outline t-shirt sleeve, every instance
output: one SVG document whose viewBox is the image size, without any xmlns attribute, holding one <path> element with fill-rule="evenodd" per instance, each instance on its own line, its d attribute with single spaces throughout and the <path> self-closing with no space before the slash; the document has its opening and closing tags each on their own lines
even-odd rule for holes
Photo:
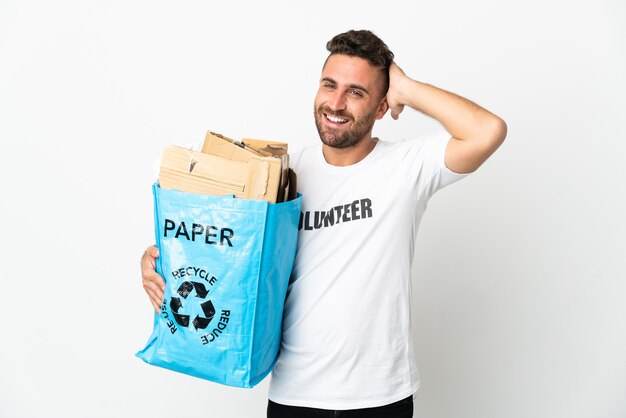
<svg viewBox="0 0 626 418">
<path fill-rule="evenodd" d="M 467 174 L 456 173 L 448 168 L 445 164 L 445 154 L 446 148 L 451 136 L 447 131 L 441 131 L 416 139 L 403 141 L 406 148 L 404 161 L 407 167 L 407 172 L 409 180 L 415 191 L 421 197 L 429 198 L 437 191 L 467 176 Z"/>
</svg>

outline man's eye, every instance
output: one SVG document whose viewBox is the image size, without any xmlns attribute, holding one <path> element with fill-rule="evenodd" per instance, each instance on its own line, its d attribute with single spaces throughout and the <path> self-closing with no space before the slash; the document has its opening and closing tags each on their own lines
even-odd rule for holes
<svg viewBox="0 0 626 418">
<path fill-rule="evenodd" d="M 334 88 L 334 84 L 330 83 L 325 83 L 324 82 L 323 87 L 327 89 L 332 89 Z"/>
<path fill-rule="evenodd" d="M 361 91 L 357 90 L 351 90 L 350 93 L 352 96 L 359 97 L 363 97 L 363 93 Z"/>
</svg>

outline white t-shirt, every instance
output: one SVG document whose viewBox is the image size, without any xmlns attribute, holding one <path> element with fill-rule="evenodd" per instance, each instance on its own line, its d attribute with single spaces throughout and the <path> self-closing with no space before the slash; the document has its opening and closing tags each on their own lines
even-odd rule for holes
<svg viewBox="0 0 626 418">
<path fill-rule="evenodd" d="M 296 258 L 285 306 L 281 351 L 271 379 L 269 397 L 272 401 L 283 404 L 336 410 L 374 407 L 398 401 L 414 393 L 419 388 L 419 376 L 413 353 L 410 318 L 411 300 L 411 271 L 416 233 L 428 200 L 435 191 L 465 176 L 448 170 L 444 163 L 445 149 L 450 136 L 446 131 L 417 139 L 394 142 L 378 141 L 373 151 L 357 164 L 344 167 L 331 166 L 324 160 L 321 144 L 308 147 L 291 156 L 290 164 L 298 175 L 298 190 L 304 196 Z"/>
</svg>

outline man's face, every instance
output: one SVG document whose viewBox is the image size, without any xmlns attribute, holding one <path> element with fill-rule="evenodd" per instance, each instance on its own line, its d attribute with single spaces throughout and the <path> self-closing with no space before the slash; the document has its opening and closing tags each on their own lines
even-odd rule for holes
<svg viewBox="0 0 626 418">
<path fill-rule="evenodd" d="M 374 122 L 382 117 L 388 108 L 383 90 L 384 81 L 381 71 L 362 58 L 338 54 L 334 54 L 329 57 L 323 69 L 319 87 L 314 104 L 315 121 L 321 139 L 324 144 L 336 148 L 345 148 L 355 145 L 365 138 L 371 137 L 371 133 Z"/>
</svg>

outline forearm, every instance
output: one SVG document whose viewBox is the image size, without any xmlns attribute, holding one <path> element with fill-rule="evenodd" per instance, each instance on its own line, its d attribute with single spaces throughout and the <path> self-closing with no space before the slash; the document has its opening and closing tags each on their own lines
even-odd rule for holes
<svg viewBox="0 0 626 418">
<path fill-rule="evenodd" d="M 398 90 L 398 102 L 417 110 L 439 121 L 452 137 L 459 140 L 476 142 L 488 147 L 498 146 L 504 138 L 503 130 L 505 130 L 504 122 L 498 117 L 475 103 L 462 97 L 434 86 L 416 81 L 406 77 Z"/>
</svg>

